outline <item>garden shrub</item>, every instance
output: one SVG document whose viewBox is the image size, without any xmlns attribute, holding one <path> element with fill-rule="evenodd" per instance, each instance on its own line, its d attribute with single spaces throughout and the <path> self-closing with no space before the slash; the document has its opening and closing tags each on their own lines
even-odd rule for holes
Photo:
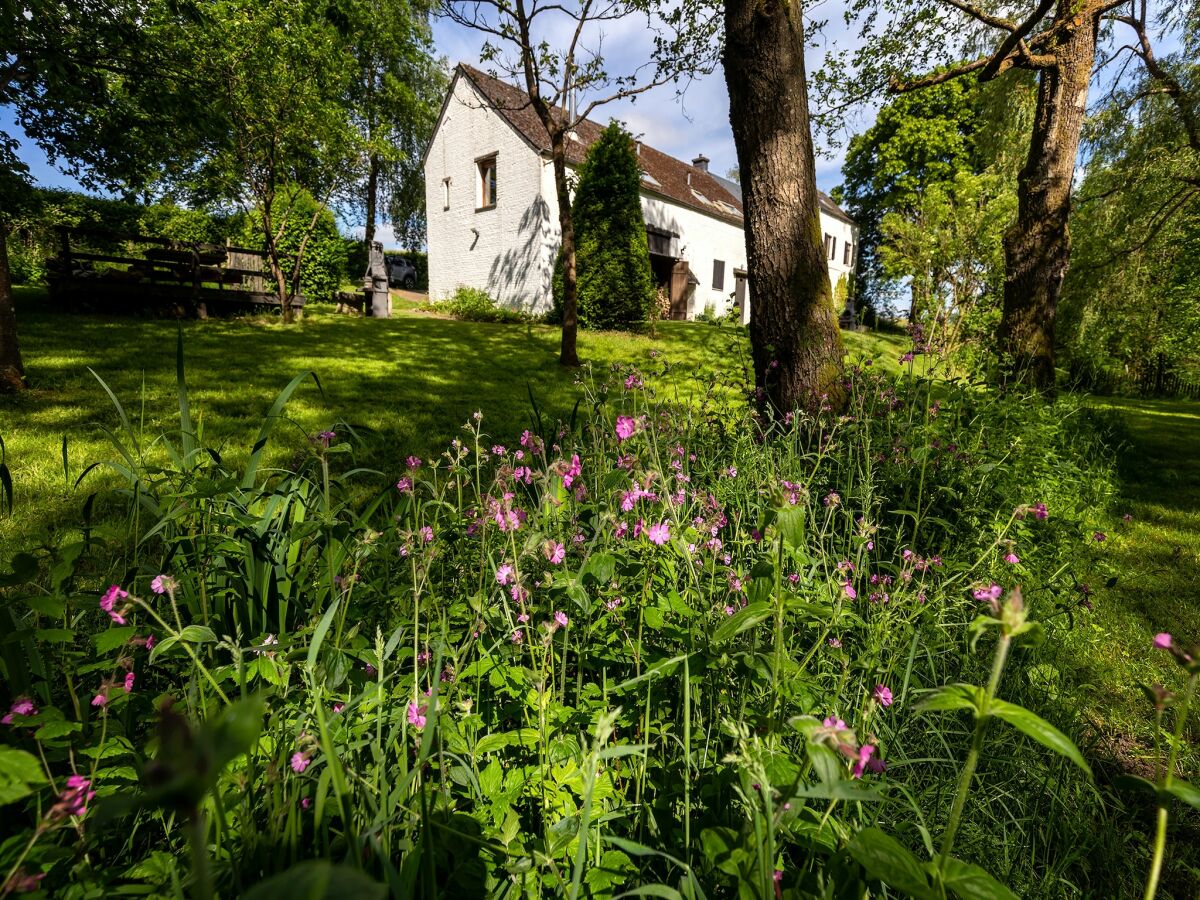
<svg viewBox="0 0 1200 900">
<path fill-rule="evenodd" d="M 333 214 L 328 208 L 321 205 L 307 192 L 299 191 L 296 196 L 278 244 L 285 273 L 290 273 L 313 216 L 317 217 L 316 224 L 304 247 L 300 276 L 300 292 L 307 301 L 332 301 L 346 278 L 347 257 L 343 238 L 340 234 Z M 261 212 L 255 211 L 244 217 L 240 239 L 247 247 L 264 248 Z M 288 205 L 284 198 L 279 198 L 279 216 Z M 268 284 L 267 290 L 274 290 L 273 286 Z"/>
<path fill-rule="evenodd" d="M 638 888 L 662 896 L 849 896 L 915 895 L 993 897 L 1044 893 L 1125 894 L 1102 859 L 1089 855 L 1098 800 L 1072 743 L 1019 703 L 1073 730 L 1062 689 L 1042 689 L 1057 639 L 1089 606 L 1080 585 L 1104 569 L 1094 521 L 1112 493 L 1111 473 L 1088 413 L 1069 398 L 1050 405 L 962 386 L 850 372 L 848 409 L 763 427 L 740 405 L 671 406 L 657 392 L 664 359 L 583 377 L 584 398 L 574 425 L 534 421 L 522 435 L 489 435 L 479 413 L 438 460 L 412 458 L 385 483 L 363 463 L 348 425 L 312 436 L 287 470 L 260 471 L 259 457 L 298 378 L 281 394 L 245 464 L 199 444 L 185 405 L 164 466 L 125 456 L 128 498 L 140 511 L 124 541 L 74 537 L 13 560 L 2 662 L 13 705 L 4 735 L 5 864 L 48 889 L 103 894 L 166 891 L 210 877 L 220 892 L 278 896 L 306 878 L 405 896 L 546 895 L 610 897 Z M 969 745 L 985 753 L 967 804 L 951 807 Z M 938 867 L 928 861 L 955 823 L 955 853 Z M 997 719 L 983 738 L 968 716 L 980 703 Z M 1004 647 L 1008 676 L 991 659 Z"/>
<path fill-rule="evenodd" d="M 572 206 L 576 242 L 577 318 L 581 328 L 643 331 L 649 325 L 655 301 L 655 287 L 650 267 L 647 233 L 640 200 L 641 170 L 631 137 L 617 122 L 612 122 L 590 148 L 578 174 L 578 182 Z M 555 318 L 561 322 L 562 292 L 562 263 L 560 254 L 554 273 Z"/>
<path fill-rule="evenodd" d="M 532 321 L 533 317 L 523 311 L 502 305 L 482 289 L 459 286 L 450 298 L 432 303 L 429 306 L 435 310 L 465 321 L 493 323 L 519 323 Z"/>
</svg>

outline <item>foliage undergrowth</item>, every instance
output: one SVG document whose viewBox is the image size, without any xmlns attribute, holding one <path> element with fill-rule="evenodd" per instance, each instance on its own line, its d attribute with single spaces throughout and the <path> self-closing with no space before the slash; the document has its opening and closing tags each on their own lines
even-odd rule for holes
<svg viewBox="0 0 1200 900">
<path fill-rule="evenodd" d="M 535 317 L 524 311 L 502 305 L 481 288 L 459 287 L 450 297 L 429 304 L 434 310 L 464 321 L 491 323 L 519 323 L 535 321 Z"/>
<path fill-rule="evenodd" d="M 665 362 L 584 375 L 585 399 L 566 423 L 544 421 L 535 404 L 524 434 L 489 436 L 481 414 L 437 460 L 409 459 L 407 471 L 387 476 L 360 464 L 352 426 L 313 435 L 288 466 L 266 469 L 263 452 L 303 374 L 280 394 L 243 463 L 209 444 L 190 410 L 179 346 L 179 431 L 144 445 L 114 394 L 122 425 L 111 437 L 128 512 L 126 534 L 91 531 L 17 555 L 5 580 L 0 660 L 11 697 L 0 778 L 0 872 L 9 888 L 39 887 L 64 896 L 136 892 L 183 896 L 355 893 L 364 896 L 619 896 L 860 897 L 883 882 L 896 895 L 993 897 L 1124 893 L 1138 876 L 1098 851 L 1106 835 L 1137 842 L 1089 778 L 1054 662 L 1057 639 L 1089 605 L 1083 585 L 1106 565 L 1093 527 L 1113 488 L 1098 429 L 1074 400 L 1047 405 L 966 386 L 852 370 L 849 409 L 763 428 L 739 406 L 718 400 L 681 408 L 659 396 Z"/>
</svg>

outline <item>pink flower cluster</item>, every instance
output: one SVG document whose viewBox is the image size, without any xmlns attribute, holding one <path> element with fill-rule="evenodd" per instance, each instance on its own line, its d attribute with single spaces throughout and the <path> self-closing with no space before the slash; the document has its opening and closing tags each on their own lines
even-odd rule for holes
<svg viewBox="0 0 1200 900">
<path fill-rule="evenodd" d="M 125 606 L 117 607 L 118 602 L 126 600 L 129 596 L 128 592 L 124 591 L 117 585 L 111 585 L 99 601 L 100 608 L 108 614 L 113 621 L 119 625 L 126 625 L 126 620 L 124 613 L 128 611 Z"/>
<path fill-rule="evenodd" d="M 88 802 L 95 797 L 95 791 L 91 789 L 91 781 L 79 775 L 72 775 L 67 779 L 66 786 L 51 809 L 49 815 L 52 820 L 65 818 L 70 816 L 81 817 L 86 813 Z"/>
<path fill-rule="evenodd" d="M 0 724 L 12 725 L 14 721 L 14 716 L 18 716 L 30 718 L 38 715 L 38 710 L 30 699 L 22 697 L 14 700 L 10 707 L 10 711 L 0 719 Z"/>
</svg>

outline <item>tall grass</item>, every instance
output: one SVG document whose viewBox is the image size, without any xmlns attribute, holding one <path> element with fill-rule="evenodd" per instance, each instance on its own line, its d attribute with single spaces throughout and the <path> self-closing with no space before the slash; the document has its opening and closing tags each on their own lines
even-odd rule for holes
<svg viewBox="0 0 1200 900">
<path fill-rule="evenodd" d="M 13 878 L 43 872 L 54 889 L 277 896 L 292 890 L 403 896 L 862 896 L 868 890 L 915 896 L 1003 897 L 1126 891 L 1141 875 L 1138 865 L 1097 858 L 1094 823 L 1114 814 L 1069 733 L 1082 733 L 1054 691 L 1054 640 L 1087 610 L 1081 585 L 1101 559 L 1093 525 L 1112 488 L 1095 422 L 1069 399 L 1050 405 L 963 385 L 851 372 L 849 409 L 764 427 L 733 403 L 676 406 L 658 394 L 663 361 L 586 376 L 586 398 L 569 422 L 549 424 L 534 410 L 524 435 L 490 436 L 480 414 L 437 460 L 415 460 L 388 477 L 356 464 L 356 437 L 347 425 L 311 437 L 290 466 L 266 471 L 260 460 L 300 375 L 280 394 L 243 466 L 231 467 L 191 420 L 180 346 L 178 434 L 159 439 L 170 463 L 152 466 L 115 394 L 123 431 L 112 435 L 129 515 L 122 540 L 42 548 L 17 561 L 9 590 L 20 607 L 19 640 L 5 644 L 5 679 L 37 710 L 14 715 L 12 758 L 26 766 L 0 859 Z M 99 799 L 84 815 L 52 805 L 66 775 L 86 776 Z M 87 574 L 108 560 L 111 578 Z"/>
</svg>

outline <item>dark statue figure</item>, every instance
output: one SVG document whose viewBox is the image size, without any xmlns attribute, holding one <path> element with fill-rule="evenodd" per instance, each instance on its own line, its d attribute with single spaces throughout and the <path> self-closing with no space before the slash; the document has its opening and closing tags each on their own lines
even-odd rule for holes
<svg viewBox="0 0 1200 900">
<path fill-rule="evenodd" d="M 389 284 L 386 260 L 381 242 L 373 241 L 370 249 L 368 266 L 363 278 L 365 307 L 372 317 L 389 318 Z"/>
</svg>

